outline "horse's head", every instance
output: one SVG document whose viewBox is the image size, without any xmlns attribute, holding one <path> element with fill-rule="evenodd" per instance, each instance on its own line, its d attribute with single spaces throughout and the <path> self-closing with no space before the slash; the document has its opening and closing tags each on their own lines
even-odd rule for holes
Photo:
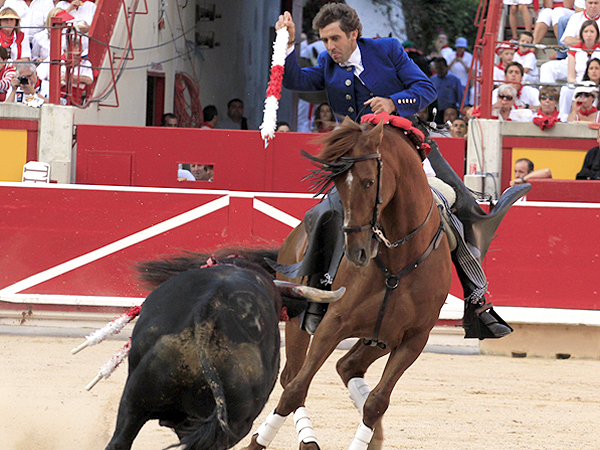
<svg viewBox="0 0 600 450">
<path fill-rule="evenodd" d="M 345 252 L 348 259 L 357 266 L 362 267 L 367 266 L 371 258 L 376 256 L 379 242 L 373 238 L 373 230 L 377 223 L 382 209 L 392 196 L 385 192 L 381 181 L 383 177 L 383 162 L 379 149 L 382 142 L 384 128 L 382 123 L 374 127 L 371 125 L 359 126 L 346 117 L 340 128 L 328 134 L 324 139 L 325 146 L 317 157 L 322 163 L 320 174 L 328 181 L 333 180 L 342 200 L 344 211 Z M 395 191 L 395 185 L 387 190 Z"/>
</svg>

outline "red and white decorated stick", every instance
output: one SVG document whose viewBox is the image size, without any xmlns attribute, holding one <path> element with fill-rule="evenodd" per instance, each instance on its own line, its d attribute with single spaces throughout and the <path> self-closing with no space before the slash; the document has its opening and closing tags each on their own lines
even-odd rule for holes
<svg viewBox="0 0 600 450">
<path fill-rule="evenodd" d="M 86 386 L 86 390 L 91 390 L 100 380 L 108 378 L 114 371 L 118 366 L 128 355 L 130 350 L 131 344 L 131 338 L 129 338 L 129 341 L 119 350 L 112 356 L 110 360 L 100 367 L 98 375 Z"/>
<path fill-rule="evenodd" d="M 141 309 L 141 305 L 133 307 L 126 313 L 117 318 L 98 330 L 86 337 L 86 341 L 70 351 L 75 354 L 87 347 L 95 345 L 101 342 L 111 335 L 117 334 L 130 322 L 139 315 Z"/>
<path fill-rule="evenodd" d="M 263 121 L 260 127 L 262 137 L 265 142 L 265 148 L 267 147 L 268 141 L 274 137 L 277 120 L 277 112 L 281 95 L 281 91 L 284 67 L 289 36 L 288 28 L 282 28 L 277 30 L 273 50 L 270 78 L 267 89 L 263 117 Z"/>
</svg>

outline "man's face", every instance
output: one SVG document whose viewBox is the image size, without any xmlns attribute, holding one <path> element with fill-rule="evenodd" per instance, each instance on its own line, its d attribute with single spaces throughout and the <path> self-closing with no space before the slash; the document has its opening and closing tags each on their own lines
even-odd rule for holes
<svg viewBox="0 0 600 450">
<path fill-rule="evenodd" d="M 168 117 L 165 121 L 165 127 L 177 127 L 178 123 L 177 122 L 177 118 Z"/>
<path fill-rule="evenodd" d="M 600 0 L 586 0 L 586 12 L 589 17 L 594 18 L 600 14 Z"/>
<path fill-rule="evenodd" d="M 28 85 L 22 85 L 20 86 L 24 89 L 23 90 L 29 89 L 27 90 L 32 90 L 34 89 L 38 79 L 36 74 L 34 70 L 33 72 L 29 67 L 25 67 L 27 68 L 24 68 L 19 72 L 18 77 L 27 77 L 28 81 Z"/>
<path fill-rule="evenodd" d="M 452 123 L 458 118 L 458 112 L 453 108 L 447 108 L 444 112 L 444 116 L 443 118 L 445 123 L 449 122 Z"/>
<path fill-rule="evenodd" d="M 190 171 L 194 176 L 196 180 L 205 181 L 212 179 L 212 175 L 211 166 L 200 164 L 190 164 Z"/>
<path fill-rule="evenodd" d="M 466 135 L 467 129 L 466 123 L 461 119 L 455 119 L 452 123 L 451 130 L 450 130 L 452 137 L 463 137 Z"/>
<path fill-rule="evenodd" d="M 516 163 L 515 162 L 514 171 L 514 177 L 515 179 L 520 178 L 528 174 L 528 163 L 525 161 L 521 161 Z"/>
<path fill-rule="evenodd" d="M 237 121 L 241 120 L 242 119 L 244 110 L 243 103 L 239 102 L 233 102 L 228 108 L 228 115 L 233 119 Z"/>
<path fill-rule="evenodd" d="M 516 66 L 510 66 L 506 72 L 506 76 L 505 77 L 507 82 L 512 83 L 521 83 L 522 79 L 522 74 L 518 67 Z"/>
<path fill-rule="evenodd" d="M 354 30 L 347 35 L 346 33 L 342 31 L 338 22 L 334 22 L 319 30 L 320 37 L 324 44 L 329 54 L 336 63 L 343 63 L 347 61 L 356 48 L 357 44 L 358 30 Z"/>
</svg>

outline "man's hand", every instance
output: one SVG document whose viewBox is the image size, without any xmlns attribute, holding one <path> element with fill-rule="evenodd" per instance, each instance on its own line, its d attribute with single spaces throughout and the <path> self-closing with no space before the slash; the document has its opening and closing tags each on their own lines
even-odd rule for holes
<svg viewBox="0 0 600 450">
<path fill-rule="evenodd" d="M 66 11 L 69 13 L 79 8 L 82 4 L 83 3 L 79 0 L 72 0 L 72 1 L 68 7 L 67 7 Z"/>
<path fill-rule="evenodd" d="M 382 112 L 386 112 L 390 114 L 396 110 L 394 103 L 391 99 L 382 97 L 372 97 L 363 104 L 370 106 L 374 114 L 378 114 Z"/>
<path fill-rule="evenodd" d="M 288 46 L 294 44 L 295 40 L 295 25 L 292 18 L 291 14 L 287 11 L 282 15 L 280 15 L 276 24 L 275 27 L 276 30 L 286 27 L 288 31 L 289 35 Z"/>
</svg>

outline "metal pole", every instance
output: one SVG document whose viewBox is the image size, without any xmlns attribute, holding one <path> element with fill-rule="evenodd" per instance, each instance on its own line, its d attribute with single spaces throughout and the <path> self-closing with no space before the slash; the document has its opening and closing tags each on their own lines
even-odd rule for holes
<svg viewBox="0 0 600 450">
<path fill-rule="evenodd" d="M 61 40 L 62 30 L 65 24 L 61 17 L 53 17 L 51 21 L 50 40 L 50 69 L 49 73 L 50 77 L 49 100 L 50 104 L 60 104 L 60 79 L 61 75 L 60 71 L 61 63 Z"/>
</svg>

